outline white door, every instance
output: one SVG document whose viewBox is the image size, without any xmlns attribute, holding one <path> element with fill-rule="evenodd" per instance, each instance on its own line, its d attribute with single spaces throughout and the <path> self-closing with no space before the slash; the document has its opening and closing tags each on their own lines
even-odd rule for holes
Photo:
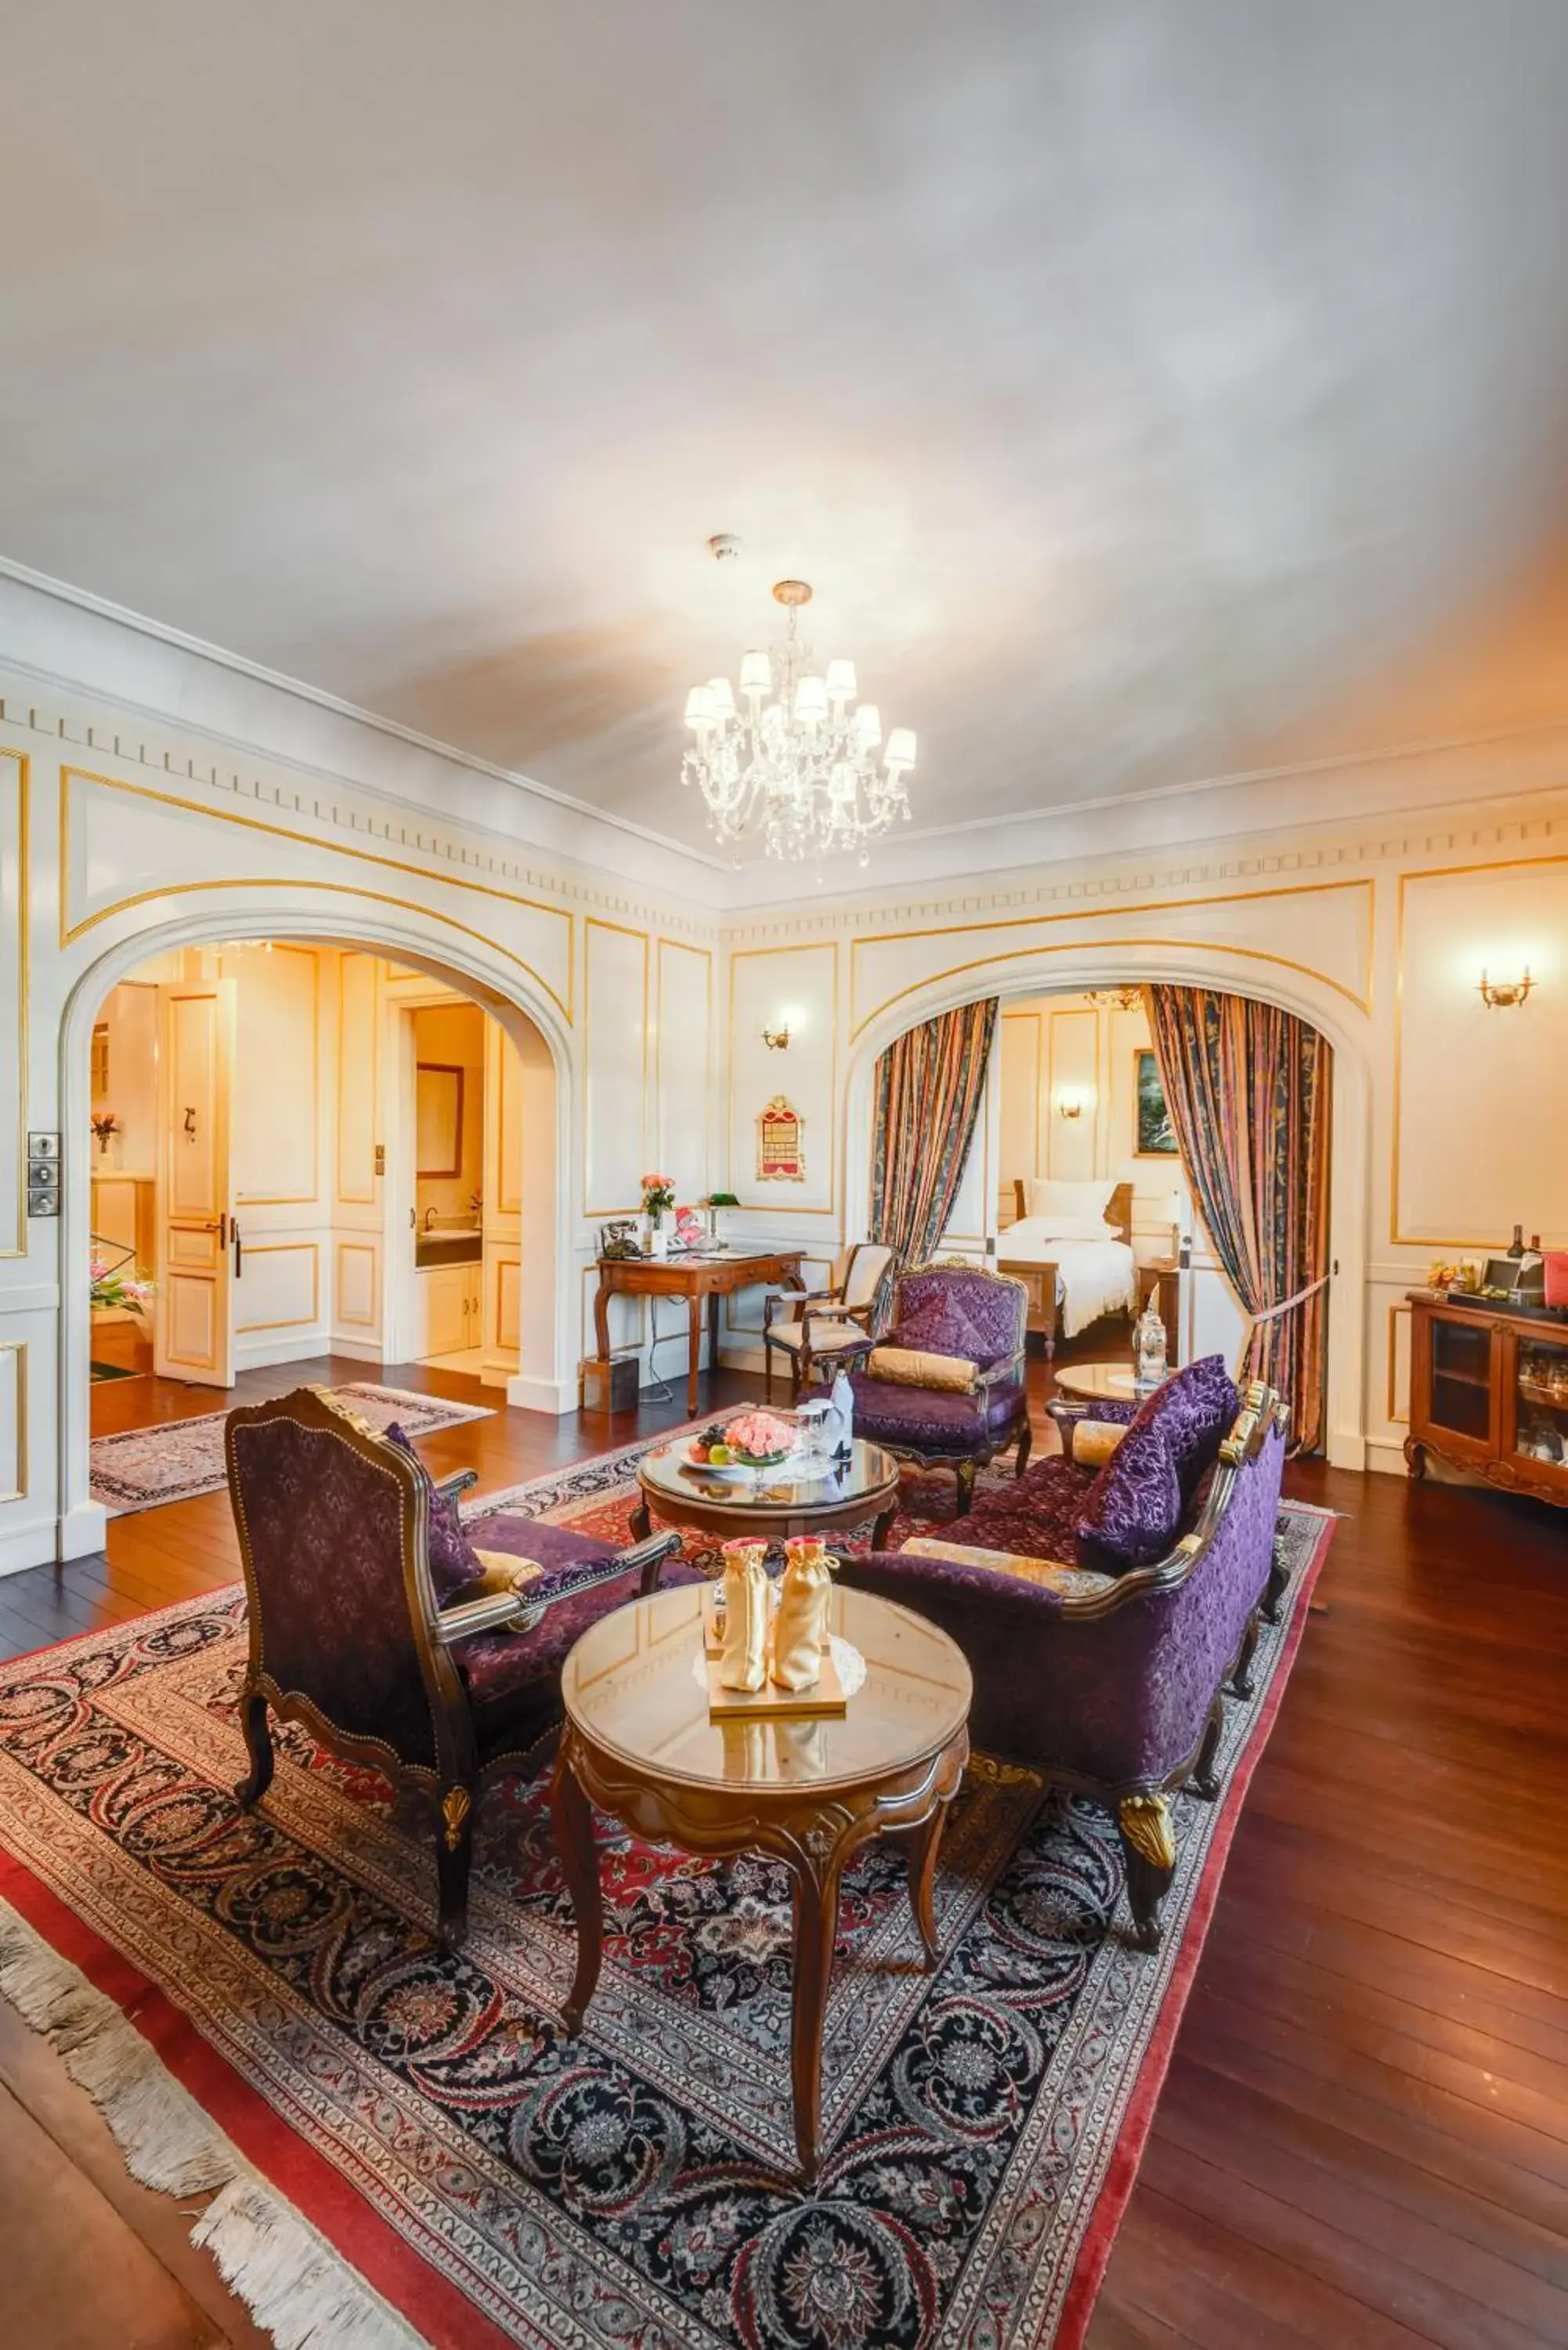
<svg viewBox="0 0 1568 2350">
<path fill-rule="evenodd" d="M 231 1184 L 231 1091 L 235 1022 L 235 982 L 226 980 L 160 988 L 158 1229 L 155 1368 L 157 1376 L 225 1388 L 233 1384 L 234 1282 L 240 1270 L 240 1238 L 234 1225 Z"/>
</svg>

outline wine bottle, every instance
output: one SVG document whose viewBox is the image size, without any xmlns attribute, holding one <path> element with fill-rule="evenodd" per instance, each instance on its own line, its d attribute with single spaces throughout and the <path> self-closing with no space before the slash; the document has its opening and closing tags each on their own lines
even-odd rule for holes
<svg viewBox="0 0 1568 2350">
<path fill-rule="evenodd" d="M 1524 1253 L 1522 1229 L 1521 1223 L 1516 1222 L 1513 1228 L 1511 1243 L 1507 1253 L 1510 1259 L 1516 1260 L 1521 1258 Z"/>
</svg>

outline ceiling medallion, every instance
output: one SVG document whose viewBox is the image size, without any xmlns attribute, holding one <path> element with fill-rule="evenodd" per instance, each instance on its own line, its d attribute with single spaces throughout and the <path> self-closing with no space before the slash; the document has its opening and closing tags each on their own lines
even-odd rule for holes
<svg viewBox="0 0 1568 2350">
<path fill-rule="evenodd" d="M 726 677 L 691 689 L 684 718 L 697 738 L 682 762 L 682 784 L 698 784 L 707 806 L 711 827 L 720 839 L 737 844 L 754 825 L 767 856 L 789 862 L 853 849 L 867 865 L 869 843 L 910 812 L 903 778 L 915 763 L 916 734 L 902 726 L 890 731 L 879 763 L 882 727 L 877 705 L 858 702 L 855 666 L 846 659 L 830 660 L 823 676 L 812 671 L 810 648 L 799 641 L 798 613 L 813 594 L 807 583 L 789 579 L 775 584 L 772 595 L 789 613 L 784 640 L 773 653 L 748 651 L 741 659 L 739 700 Z"/>
</svg>

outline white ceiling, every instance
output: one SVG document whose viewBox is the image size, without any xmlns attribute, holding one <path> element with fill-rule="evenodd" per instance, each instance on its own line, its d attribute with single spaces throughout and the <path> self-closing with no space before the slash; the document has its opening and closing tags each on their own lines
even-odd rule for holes
<svg viewBox="0 0 1568 2350">
<path fill-rule="evenodd" d="M 918 825 L 950 825 L 1169 786 L 1293 743 L 1513 578 L 1563 521 L 1568 368 L 1568 6 L 1556 0 L 1001 0 L 965 9 L 945 0 L 275 0 L 249 8 L 172 0 L 55 0 L 7 17 L 0 193 L 5 330 L 0 384 L 0 553 L 673 837 L 701 842 L 701 811 L 677 784 L 684 688 L 771 634 L 770 582 L 791 572 L 814 580 L 816 650 L 849 652 L 888 723 L 919 729 Z M 702 550 L 711 531 L 740 533 L 742 558 L 721 572 Z"/>
</svg>

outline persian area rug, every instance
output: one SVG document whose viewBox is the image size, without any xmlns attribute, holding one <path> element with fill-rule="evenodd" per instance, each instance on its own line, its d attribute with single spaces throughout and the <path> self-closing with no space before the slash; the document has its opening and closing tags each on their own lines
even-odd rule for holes
<svg viewBox="0 0 1568 2350">
<path fill-rule="evenodd" d="M 223 1426 L 227 1412 L 219 1411 L 94 1439 L 90 1446 L 89 1489 L 91 1497 L 113 1514 L 127 1514 L 198 1496 L 224 1486 Z M 368 1383 L 354 1383 L 331 1390 L 379 1430 L 397 1421 L 412 1436 L 427 1434 L 460 1422 L 491 1416 L 491 1409 Z"/>
<path fill-rule="evenodd" d="M 208 2120 L 244 2172 L 202 2220 L 223 2259 L 223 2199 L 246 2182 L 275 2200 L 274 2232 L 347 2262 L 343 2344 L 382 2350 L 373 2311 L 444 2350 L 508 2344 L 642 2350 L 1076 2350 L 1132 2180 L 1249 1778 L 1276 1711 L 1334 1523 L 1329 1513 L 1289 1504 L 1281 1521 L 1292 1577 L 1284 1622 L 1263 1632 L 1252 1701 L 1228 1704 L 1220 1800 L 1176 1799 L 1177 1868 L 1161 1951 L 1141 1956 L 1126 1942 L 1122 1864 L 1109 1816 L 1014 1768 L 977 1757 L 944 1839 L 937 1896 L 940 1963 L 924 1972 L 898 1848 L 868 1846 L 846 1877 L 826 2027 L 823 2169 L 810 2194 L 794 2184 L 789 2088 L 790 1911 L 784 1871 L 763 1857 L 716 1869 L 599 1825 L 607 1949 L 584 2034 L 567 2040 L 557 2019 L 576 1947 L 540 1778 L 495 1787 L 481 1807 L 469 1939 L 451 1960 L 434 1943 L 433 1823 L 417 1802 L 395 1804 L 379 1773 L 334 1762 L 296 1725 L 283 1730 L 275 1787 L 254 1815 L 232 1794 L 244 1765 L 234 1706 L 244 1659 L 243 1593 L 211 1595 L 0 1667 L 0 1893 L 45 1959 L 82 1970 Z M 607 1470 L 590 1463 L 526 1496 L 560 1508 L 624 1509 L 626 1453 L 587 1492 L 554 1492 Z M 135 2168 L 141 2125 L 102 2098 Z M 251 2297 L 243 2244 L 224 2271 Z"/>
</svg>

